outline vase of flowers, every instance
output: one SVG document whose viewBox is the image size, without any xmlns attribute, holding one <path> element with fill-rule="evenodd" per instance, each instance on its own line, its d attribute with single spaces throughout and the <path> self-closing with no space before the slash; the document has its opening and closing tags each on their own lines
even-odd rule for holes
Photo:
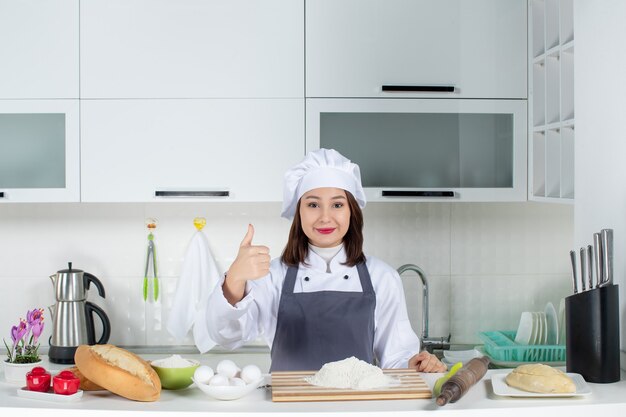
<svg viewBox="0 0 626 417">
<path fill-rule="evenodd" d="M 19 325 L 11 327 L 11 336 L 12 344 L 10 345 L 3 339 L 7 352 L 7 358 L 3 363 L 5 379 L 9 382 L 25 384 L 25 374 L 42 361 L 38 353 L 39 344 L 38 340 L 44 329 L 44 322 L 43 309 L 40 308 L 27 311 L 26 319 L 20 319 Z"/>
</svg>

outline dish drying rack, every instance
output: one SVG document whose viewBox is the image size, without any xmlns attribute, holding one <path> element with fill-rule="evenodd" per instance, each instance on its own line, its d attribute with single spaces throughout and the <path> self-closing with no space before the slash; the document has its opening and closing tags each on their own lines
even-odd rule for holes
<svg viewBox="0 0 626 417">
<path fill-rule="evenodd" d="M 487 331 L 479 333 L 479 337 L 484 343 L 484 350 L 486 354 L 497 361 L 504 362 L 531 363 L 535 362 L 550 363 L 561 363 L 566 361 L 566 349 L 565 345 L 521 345 L 515 342 L 516 331 Z"/>
</svg>

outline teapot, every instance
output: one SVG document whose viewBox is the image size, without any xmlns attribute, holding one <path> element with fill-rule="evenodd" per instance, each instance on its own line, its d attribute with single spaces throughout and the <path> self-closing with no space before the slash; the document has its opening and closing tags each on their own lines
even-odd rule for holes
<svg viewBox="0 0 626 417">
<path fill-rule="evenodd" d="M 74 364 L 74 354 L 77 347 L 82 344 L 103 344 L 107 342 L 110 336 L 111 325 L 107 315 L 101 308 L 90 302 L 86 301 L 87 293 L 91 283 L 95 285 L 101 298 L 105 298 L 105 290 L 100 280 L 93 275 L 78 269 L 72 269 L 71 261 L 66 269 L 60 270 L 55 274 L 50 276 L 54 289 L 56 304 L 49 307 L 53 323 L 53 327 L 50 342 L 49 358 L 52 363 Z M 95 313 L 102 321 L 103 329 L 102 334 L 96 342 L 93 314 Z"/>
</svg>

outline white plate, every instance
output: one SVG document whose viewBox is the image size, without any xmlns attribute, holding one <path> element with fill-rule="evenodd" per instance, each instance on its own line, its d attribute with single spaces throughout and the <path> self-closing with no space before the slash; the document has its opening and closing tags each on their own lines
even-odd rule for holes
<svg viewBox="0 0 626 417">
<path fill-rule="evenodd" d="M 535 344 L 538 345 L 545 345 L 547 338 L 547 323 L 546 316 L 544 312 L 537 312 L 537 325 L 539 330 L 537 340 Z"/>
<path fill-rule="evenodd" d="M 218 400 L 235 400 L 243 397 L 254 391 L 257 388 L 266 380 L 264 376 L 259 379 L 259 380 L 244 386 L 224 386 L 210 385 L 196 381 L 192 378 L 197 387 L 206 394 Z"/>
<path fill-rule="evenodd" d="M 545 308 L 545 313 L 547 321 L 547 336 L 546 345 L 558 345 L 559 327 L 558 318 L 556 310 L 554 306 L 551 302 L 548 302 Z"/>
<path fill-rule="evenodd" d="M 533 330 L 534 314 L 530 312 L 522 312 L 517 332 L 516 333 L 515 342 L 522 345 L 529 345 L 533 336 Z"/>
<path fill-rule="evenodd" d="M 548 340 L 548 320 L 546 319 L 546 315 L 547 314 L 542 311 L 541 311 L 536 314 L 539 314 L 539 323 L 541 327 L 541 337 L 539 340 L 538 345 L 544 345 L 546 344 L 546 340 Z"/>
<path fill-rule="evenodd" d="M 532 336 L 528 344 L 530 345 L 534 345 L 538 343 L 540 330 L 539 325 L 538 317 L 536 312 L 532 312 Z"/>
<path fill-rule="evenodd" d="M 530 343 L 531 345 L 535 345 L 540 344 L 542 335 L 541 321 L 538 312 L 533 312 L 533 328 L 534 336 Z"/>
<path fill-rule="evenodd" d="M 572 379 L 576 387 L 576 392 L 572 393 L 537 393 L 525 391 L 511 387 L 506 383 L 505 379 L 508 373 L 501 373 L 499 374 L 493 374 L 491 380 L 494 393 L 499 396 L 520 397 L 570 397 L 583 396 L 591 394 L 591 389 L 584 379 L 580 374 L 572 373 L 565 374 Z"/>
<path fill-rule="evenodd" d="M 565 326 L 566 328 L 565 315 L 565 300 L 564 298 L 560 300 L 559 305 L 558 313 L 559 323 L 559 342 L 557 342 L 561 345 L 565 345 L 566 341 L 566 333 Z"/>
<path fill-rule="evenodd" d="M 17 390 L 17 394 L 19 397 L 33 399 L 49 401 L 64 403 L 77 401 L 81 398 L 83 394 L 83 390 L 78 390 L 75 394 L 69 395 L 65 395 L 55 394 L 52 390 L 45 392 L 30 391 L 27 387 L 23 387 Z"/>
</svg>

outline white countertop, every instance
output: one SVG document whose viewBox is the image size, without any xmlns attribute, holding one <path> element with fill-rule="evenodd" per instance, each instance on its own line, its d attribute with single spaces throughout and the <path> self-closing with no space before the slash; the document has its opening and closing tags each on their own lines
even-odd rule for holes
<svg viewBox="0 0 626 417">
<path fill-rule="evenodd" d="M 603 417 L 626 414 L 626 374 L 622 373 L 622 381 L 611 384 L 589 384 L 593 393 L 584 397 L 562 398 L 520 398 L 500 397 L 494 394 L 491 385 L 491 375 L 509 370 L 489 370 L 485 378 L 456 403 L 438 407 L 433 400 L 344 401 L 320 402 L 272 403 L 269 389 L 261 388 L 241 399 L 233 401 L 221 401 L 212 399 L 193 386 L 183 390 L 175 391 L 163 390 L 159 401 L 151 403 L 134 402 L 107 392 L 86 392 L 78 402 L 63 404 L 17 397 L 18 386 L 6 382 L 3 374 L 0 378 L 0 415 L 62 417 L 93 415 L 110 416 L 113 410 L 116 417 L 137 416 L 148 412 L 162 417 L 179 416 L 181 412 L 190 412 L 197 416 L 210 416 L 223 415 L 234 417 L 304 413 L 308 416 L 318 416 L 331 417 L 353 413 L 363 416 L 379 416 L 383 413 L 410 415 L 421 414 L 425 411 L 436 411 L 438 416 L 523 416 L 560 415 L 589 417 L 594 414 Z M 215 367 L 220 360 L 227 358 L 242 366 L 253 363 L 259 365 L 264 372 L 268 370 L 270 362 L 268 353 L 233 353 L 225 354 L 183 355 L 187 358 L 199 360 L 203 364 Z M 46 362 L 42 365 L 54 373 L 66 367 Z M 423 374 L 425 381 L 431 385 L 442 374 Z M 170 355 L 140 355 L 148 361 Z"/>
</svg>

